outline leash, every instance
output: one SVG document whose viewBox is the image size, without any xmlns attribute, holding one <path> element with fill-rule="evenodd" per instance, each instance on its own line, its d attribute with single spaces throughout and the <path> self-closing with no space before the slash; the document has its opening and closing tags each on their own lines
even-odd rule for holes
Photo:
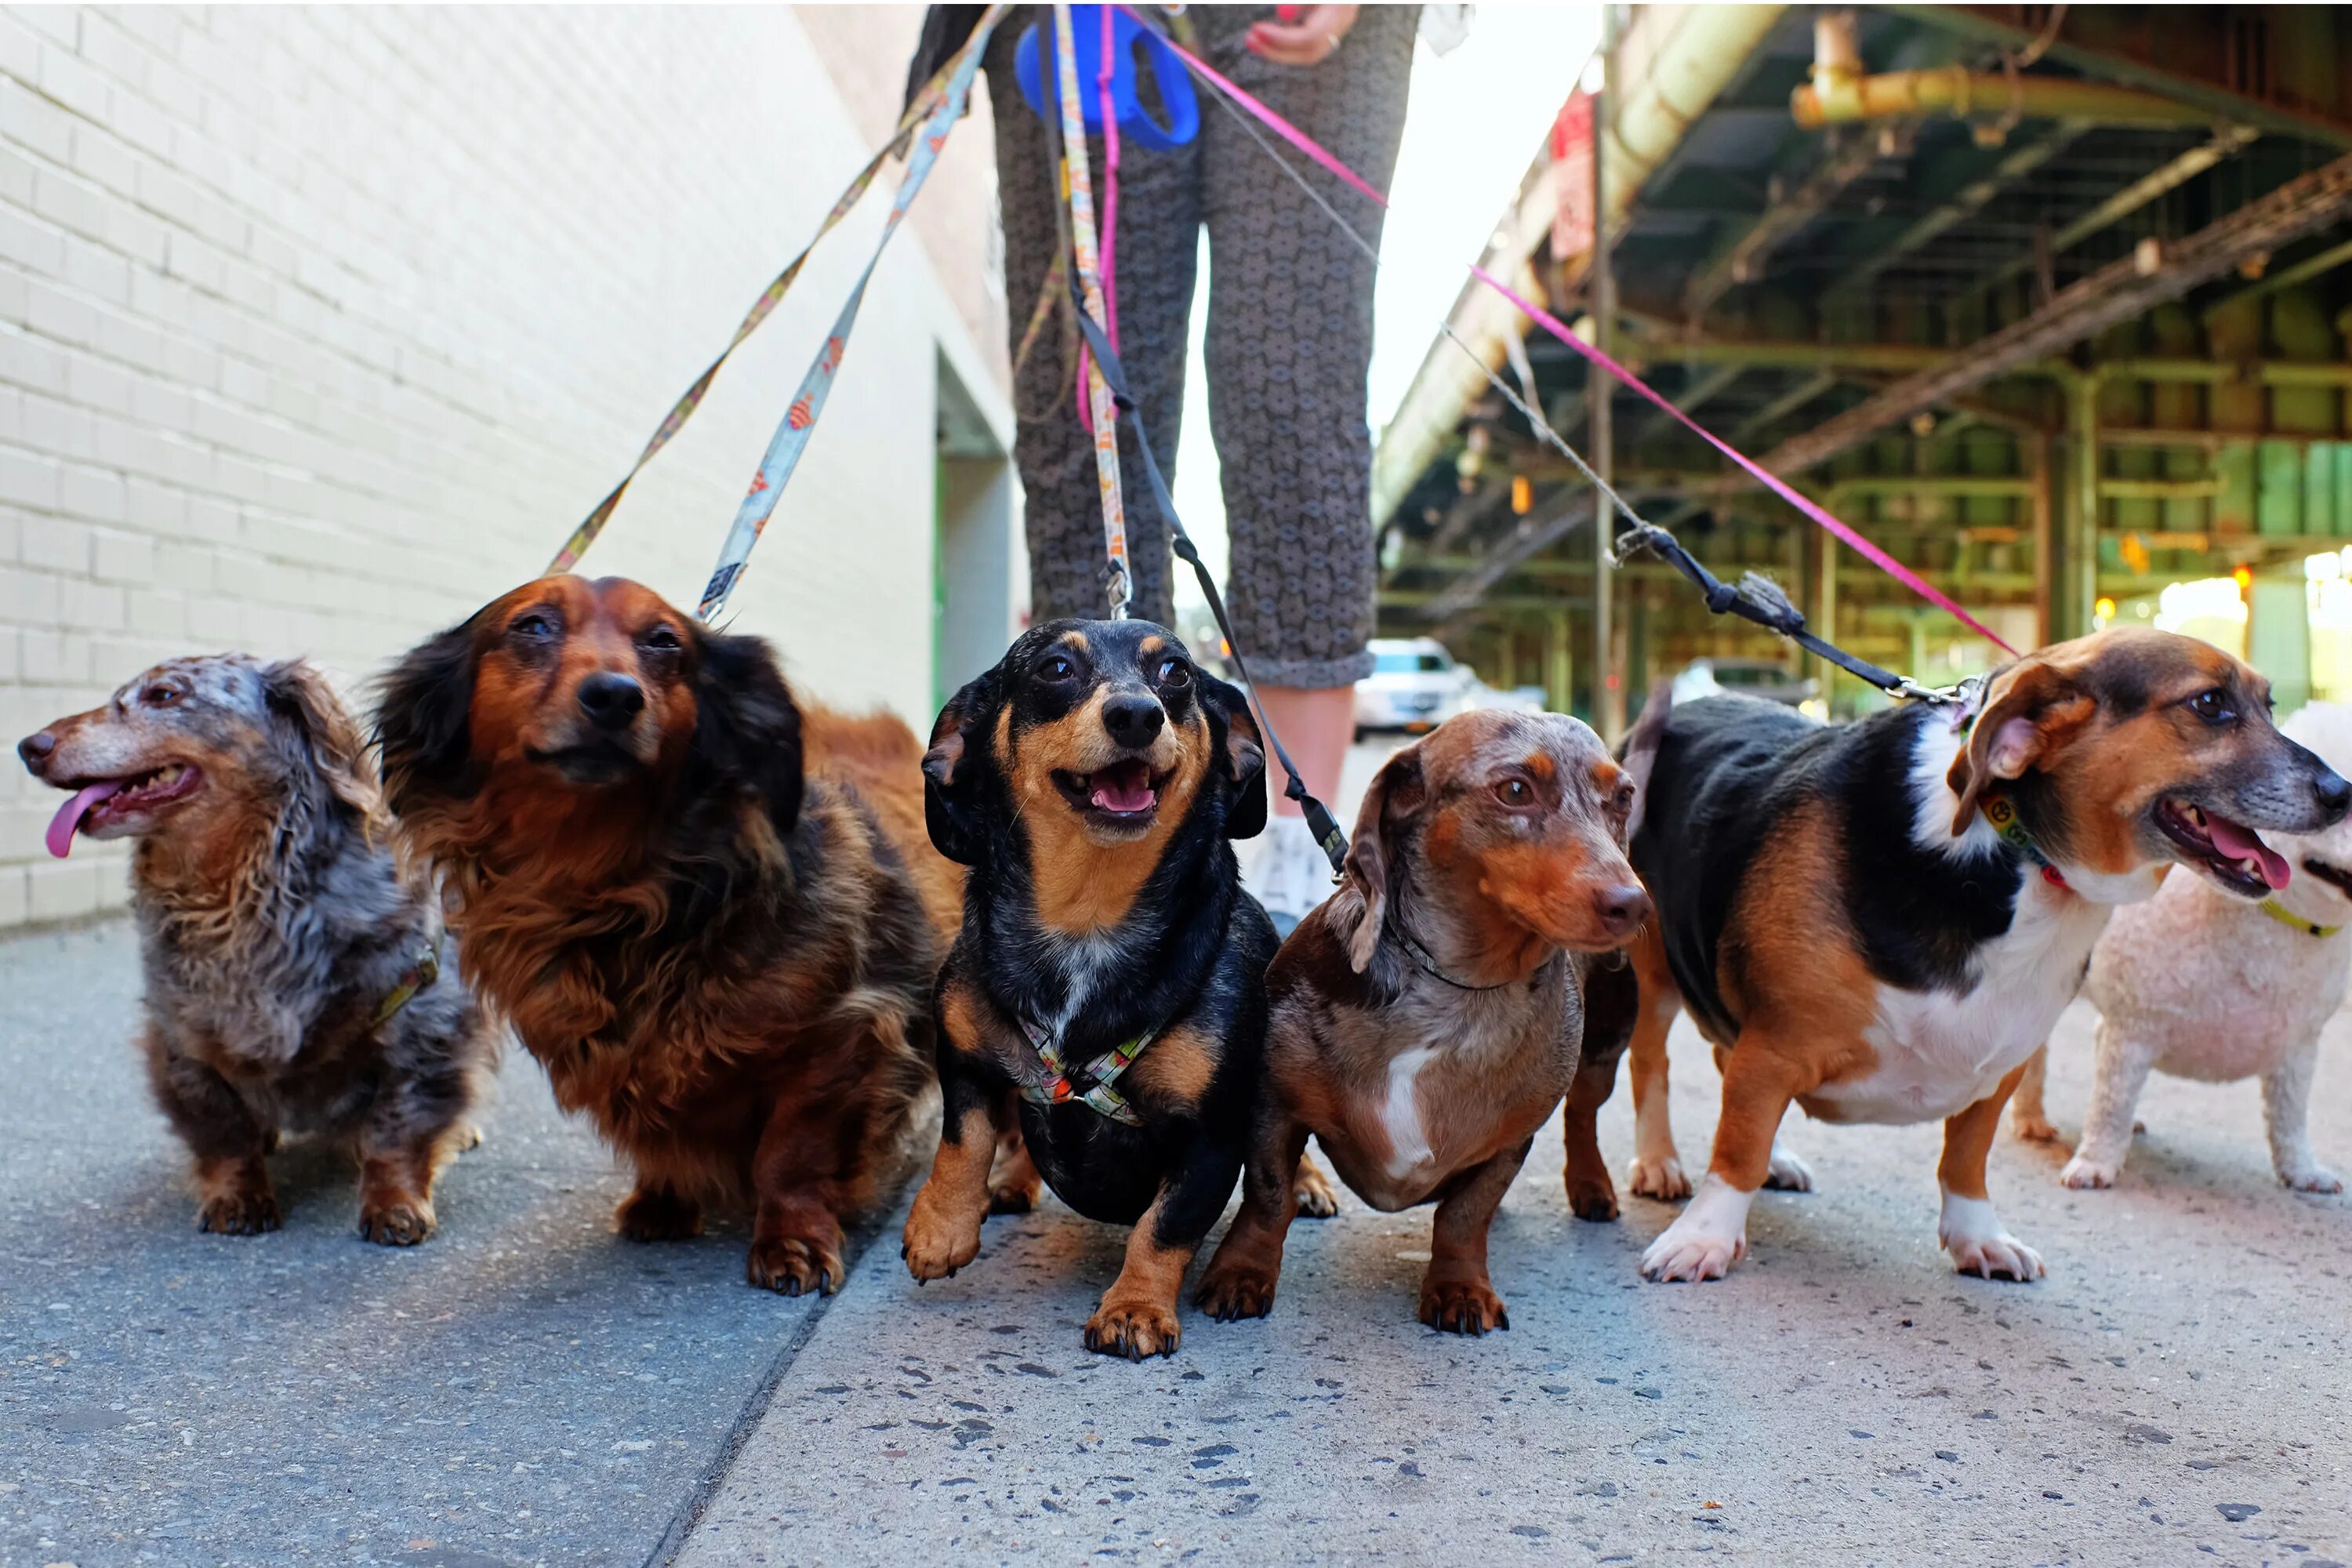
<svg viewBox="0 0 2352 1568">
<path fill-rule="evenodd" d="M 1286 776 L 1284 796 L 1295 802 L 1337 876 L 1342 869 L 1348 849 L 1347 838 L 1328 808 L 1310 794 L 1302 776 L 1278 738 L 1246 668 L 1242 651 L 1217 584 L 1183 526 L 1151 445 L 1137 402 L 1129 389 L 1122 363 L 1100 326 L 1082 312 L 1077 320 L 1095 354 L 1097 368 L 1109 391 L 1114 416 L 1103 425 L 1103 433 L 1115 440 L 1117 414 L 1132 415 L 1132 429 L 1152 497 L 1169 529 L 1172 552 L 1191 567 L 1224 642 L 1228 656 L 1248 693 L 1267 745 Z"/>
<path fill-rule="evenodd" d="M 548 565 L 546 575 L 572 570 L 600 534 L 634 479 L 691 417 L 729 358 L 767 319 L 792 287 L 814 248 L 859 203 L 886 163 L 903 153 L 915 128 L 933 111 L 959 61 L 951 58 L 910 100 L 887 142 L 851 180 L 806 246 L 763 290 L 742 320 L 727 346 L 671 407 L 630 469 L 570 536 Z"/>
<path fill-rule="evenodd" d="M 874 250 L 778 426 L 724 542 L 716 567 L 704 590 L 696 615 L 707 624 L 716 618 L 733 592 L 824 408 L 866 290 L 884 251 L 931 171 L 949 133 L 964 111 L 986 41 L 1009 7 L 992 5 L 953 61 L 943 96 L 923 121 L 910 148 L 908 165 Z"/>
<path fill-rule="evenodd" d="M 1393 938 L 1417 967 L 1432 977 L 1457 990 L 1468 993 L 1486 993 L 1507 989 L 1517 983 L 1511 980 L 1485 985 L 1465 981 L 1446 971 L 1426 949 L 1393 921 L 1383 921 L 1384 933 Z M 1557 959 L 1556 955 L 1538 969 L 1530 984 L 1540 980 L 1543 974 Z"/>
<path fill-rule="evenodd" d="M 1087 1084 L 1082 1090 L 1075 1085 L 1057 1037 L 1024 1016 L 1019 1025 L 1048 1077 L 1042 1081 L 1023 1082 L 1018 1089 L 1024 1099 L 1046 1109 L 1073 1101 L 1082 1103 L 1108 1119 L 1130 1126 L 1141 1126 L 1141 1120 L 1115 1085 L 1133 1061 L 1160 1037 L 1160 1029 L 1155 1026 L 1084 1064 L 1076 1072 Z"/>
<path fill-rule="evenodd" d="M 1078 319 L 1090 344 L 1102 338 L 1107 314 L 1097 254 L 1089 165 L 1078 87 L 1073 22 L 1068 0 L 1055 0 L 1055 34 L 1062 148 L 1060 167 L 1079 287 Z M 1106 589 L 1111 620 L 1126 619 L 1132 595 L 1112 395 L 1099 362 L 1085 365 L 1085 382 L 1101 502 L 1108 563 Z"/>
</svg>

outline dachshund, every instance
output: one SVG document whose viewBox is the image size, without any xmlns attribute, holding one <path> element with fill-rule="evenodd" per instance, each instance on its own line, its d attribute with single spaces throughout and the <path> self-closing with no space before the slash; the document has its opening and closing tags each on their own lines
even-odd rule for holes
<svg viewBox="0 0 2352 1568">
<path fill-rule="evenodd" d="M 282 1215 L 264 1162 L 283 1132 L 311 1133 L 353 1144 L 361 1163 L 360 1235 L 381 1245 L 412 1246 L 435 1229 L 434 1179 L 450 1153 L 479 1138 L 467 1118 L 499 1064 L 498 1037 L 464 984 L 446 972 L 425 879 L 397 856 L 378 777 L 357 726 L 320 670 L 300 660 L 269 663 L 236 655 L 173 658 L 124 684 L 105 706 L 54 722 L 18 743 L 33 776 L 72 793 L 48 829 L 48 848 L 62 858 L 75 837 L 136 840 L 130 877 L 144 977 L 144 1051 L 156 1100 L 191 1154 L 201 1230 L 246 1236 L 278 1229 Z"/>
<path fill-rule="evenodd" d="M 939 716 L 923 764 L 929 832 L 942 853 L 970 867 L 962 927 L 939 980 L 936 1003 L 944 1130 L 934 1164 L 905 1225 L 903 1256 L 919 1282 L 950 1276 L 978 1255 L 999 1136 L 1018 1122 L 1025 1161 L 1081 1215 L 1131 1228 L 1123 1268 L 1083 1331 L 1088 1350 L 1137 1359 L 1179 1348 L 1179 1293 L 1190 1261 L 1234 1190 L 1247 1143 L 1266 1024 L 1264 974 L 1276 944 L 1269 917 L 1242 889 L 1231 840 L 1258 834 L 1267 814 L 1259 733 L 1241 692 L 1201 669 L 1180 638 L 1150 622 L 1055 620 L 1025 631 L 995 668 L 960 689 Z"/>
<path fill-rule="evenodd" d="M 547 1070 L 558 1103 L 585 1115 L 634 1167 L 635 1188 L 615 1213 L 620 1234 L 643 1242 L 698 1235 L 706 1205 L 751 1206 L 750 1282 L 789 1294 L 838 1289 L 845 1278 L 843 1215 L 873 1201 L 929 1089 L 932 1047 L 928 994 L 959 906 L 961 875 L 923 837 L 919 745 L 907 726 L 884 715 L 851 719 L 795 700 L 765 641 L 709 632 L 636 582 L 557 575 L 518 587 L 407 654 L 386 679 L 376 723 L 387 787 L 405 835 L 438 870 L 464 972 Z"/>
<path fill-rule="evenodd" d="M 1583 1026 L 1580 972 L 1599 955 L 1614 955 L 1651 912 L 1622 847 L 1635 787 L 1593 731 L 1573 717 L 1479 710 L 1454 718 L 1386 760 L 1363 797 L 1339 891 L 1307 917 L 1282 946 L 1267 977 L 1270 1016 L 1265 1073 L 1240 1210 L 1199 1287 L 1201 1308 L 1223 1321 L 1265 1315 L 1274 1300 L 1301 1153 L 1311 1132 L 1350 1190 L 1384 1213 L 1434 1203 L 1432 1247 L 1417 1311 L 1425 1325 L 1472 1335 L 1509 1325 L 1487 1273 L 1487 1235 L 1495 1212 L 1577 1070 Z"/>
</svg>

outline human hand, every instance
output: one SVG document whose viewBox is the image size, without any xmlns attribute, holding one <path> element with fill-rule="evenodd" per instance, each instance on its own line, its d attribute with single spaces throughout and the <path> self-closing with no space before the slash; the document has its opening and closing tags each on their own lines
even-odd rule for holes
<svg viewBox="0 0 2352 1568">
<path fill-rule="evenodd" d="M 1360 7 L 1350 5 L 1277 5 L 1276 21 L 1254 24 L 1244 40 L 1250 50 L 1277 64 L 1308 67 L 1331 58 L 1356 21 Z"/>
</svg>

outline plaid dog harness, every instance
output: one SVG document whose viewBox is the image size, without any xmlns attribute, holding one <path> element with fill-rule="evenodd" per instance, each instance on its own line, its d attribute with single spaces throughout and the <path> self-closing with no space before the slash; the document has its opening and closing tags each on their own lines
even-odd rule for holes
<svg viewBox="0 0 2352 1568">
<path fill-rule="evenodd" d="M 1075 1100 L 1086 1105 L 1106 1118 L 1130 1126 L 1141 1126 L 1141 1120 L 1114 1085 L 1134 1060 L 1159 1037 L 1159 1028 L 1149 1029 L 1076 1068 L 1075 1073 L 1066 1066 L 1058 1037 L 1024 1016 L 1019 1023 L 1043 1069 L 1043 1074 L 1019 1085 L 1023 1099 L 1046 1109 Z"/>
</svg>

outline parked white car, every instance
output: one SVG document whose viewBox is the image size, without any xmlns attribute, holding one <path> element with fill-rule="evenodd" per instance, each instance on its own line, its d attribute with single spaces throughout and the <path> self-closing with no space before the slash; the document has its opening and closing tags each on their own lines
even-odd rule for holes
<svg viewBox="0 0 2352 1568">
<path fill-rule="evenodd" d="M 1369 646 L 1374 658 L 1374 672 L 1355 686 L 1355 725 L 1358 732 L 1381 730 L 1426 731 L 1465 709 L 1477 679 L 1470 668 L 1458 663 L 1441 642 L 1425 637 L 1408 639 L 1373 639 Z"/>
</svg>

